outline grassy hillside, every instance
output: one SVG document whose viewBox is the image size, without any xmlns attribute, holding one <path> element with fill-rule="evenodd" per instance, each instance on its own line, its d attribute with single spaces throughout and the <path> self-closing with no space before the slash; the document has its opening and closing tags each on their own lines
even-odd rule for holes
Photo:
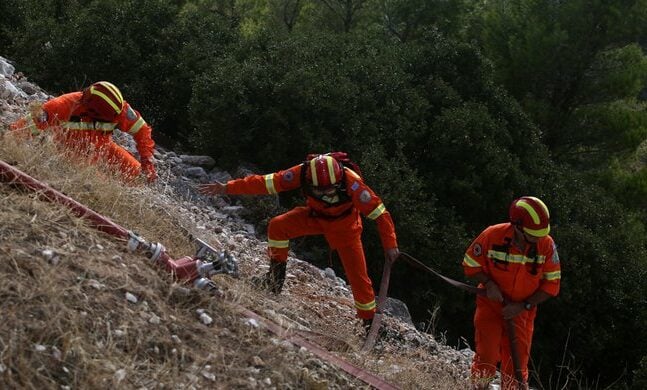
<svg viewBox="0 0 647 390">
<path fill-rule="evenodd" d="M 241 233 L 240 221 L 226 220 L 214 228 L 198 227 L 190 205 L 176 198 L 166 180 L 170 172 L 162 172 L 162 181 L 155 186 L 125 186 L 101 169 L 65 160 L 46 136 L 24 144 L 4 133 L 0 147 L 0 158 L 152 241 L 163 242 L 174 259 L 194 253 L 195 247 L 186 234 L 187 230 L 218 248 L 227 249 L 238 258 L 242 277 L 216 276 L 212 278 L 225 295 L 217 299 L 205 292 L 174 283 L 170 276 L 141 256 L 126 252 L 124 242 L 95 230 L 61 206 L 41 201 L 34 195 L 4 183 L 0 184 L 0 335 L 0 388 L 243 388 L 365 388 L 366 384 L 273 334 L 240 314 L 240 307 L 248 308 L 288 329 L 298 329 L 335 354 L 404 388 L 456 389 L 464 387 L 468 358 L 406 325 L 388 317 L 385 333 L 372 354 L 359 353 L 364 336 L 354 315 L 349 290 L 322 276 L 320 271 L 304 262 L 290 258 L 286 290 L 278 297 L 250 289 L 248 279 L 266 270 L 265 245 L 249 234 Z M 198 316 L 203 311 L 214 321 L 206 325 Z M 194 211 L 208 206 L 198 204 Z"/>
</svg>

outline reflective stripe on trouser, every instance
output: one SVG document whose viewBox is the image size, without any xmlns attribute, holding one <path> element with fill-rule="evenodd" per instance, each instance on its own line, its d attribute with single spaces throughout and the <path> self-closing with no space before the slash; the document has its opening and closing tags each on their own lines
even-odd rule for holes
<svg viewBox="0 0 647 390">
<path fill-rule="evenodd" d="M 361 240 L 362 225 L 358 212 L 353 212 L 348 215 L 338 219 L 325 219 L 311 216 L 311 210 L 307 207 L 297 207 L 281 215 L 272 218 L 268 226 L 268 250 L 271 258 L 276 261 L 286 261 L 288 256 L 288 247 L 284 244 L 291 239 L 302 236 L 323 234 L 331 247 L 337 250 L 353 294 L 358 317 L 367 319 L 373 317 L 375 310 L 375 297 L 371 281 L 367 273 L 366 263 Z"/>
<path fill-rule="evenodd" d="M 474 319 L 475 333 L 475 346 L 476 351 L 471 369 L 472 382 L 476 384 L 495 376 L 497 363 L 501 361 L 502 390 L 511 390 L 516 389 L 516 383 L 514 369 L 511 356 L 510 343 L 502 314 L 502 307 L 501 303 L 489 300 L 485 297 L 478 296 Z M 528 372 L 527 365 L 529 359 L 536 309 L 520 313 L 514 318 L 515 330 L 517 341 L 516 347 L 520 360 L 524 379 L 528 381 Z"/>
</svg>

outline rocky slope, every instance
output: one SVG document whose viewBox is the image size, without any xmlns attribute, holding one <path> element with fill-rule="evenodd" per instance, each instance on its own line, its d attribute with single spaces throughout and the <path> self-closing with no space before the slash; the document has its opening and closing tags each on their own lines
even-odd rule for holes
<svg viewBox="0 0 647 390">
<path fill-rule="evenodd" d="M 155 154 L 161 180 L 152 186 L 125 187 L 91 170 L 89 174 L 78 168 L 69 168 L 52 152 L 36 158 L 34 148 L 53 150 L 49 144 L 16 145 L 5 139 L 0 148 L 0 158 L 13 164 L 151 240 L 160 241 L 176 255 L 191 255 L 194 250 L 189 235 L 199 237 L 220 250 L 227 250 L 237 258 L 241 273 L 240 280 L 218 275 L 213 278 L 225 296 L 221 300 L 177 284 L 142 258 L 124 251 L 121 243 L 94 231 L 58 207 L 35 201 L 33 197 L 6 186 L 1 186 L 0 252 L 6 260 L 0 268 L 0 280 L 14 287 L 0 289 L 2 318 L 6 319 L 0 324 L 0 384 L 10 387 L 82 388 L 86 387 L 169 388 L 360 388 L 368 385 L 304 350 L 259 327 L 253 319 L 242 316 L 234 307 L 245 307 L 287 328 L 302 330 L 310 339 L 344 359 L 379 376 L 401 388 L 465 389 L 472 351 L 449 348 L 401 318 L 386 317 L 381 336 L 371 354 L 360 353 L 364 333 L 355 317 L 349 287 L 329 269 L 323 271 L 309 264 L 306 259 L 289 258 L 286 287 L 279 297 L 252 289 L 248 279 L 267 270 L 264 238 L 257 234 L 254 226 L 241 217 L 246 211 L 236 198 L 205 198 L 195 193 L 194 184 L 215 179 L 225 180 L 231 175 L 218 169 L 210 157 L 181 155 L 158 147 Z M 0 122 L 3 128 L 25 113 L 30 102 L 48 99 L 48 94 L 16 72 L 11 64 L 0 56 Z M 116 137 L 134 151 L 128 136 Z"/>
</svg>

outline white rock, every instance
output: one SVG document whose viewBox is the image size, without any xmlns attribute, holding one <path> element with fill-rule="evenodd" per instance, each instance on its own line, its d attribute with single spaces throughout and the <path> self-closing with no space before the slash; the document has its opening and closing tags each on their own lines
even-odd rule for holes
<svg viewBox="0 0 647 390">
<path fill-rule="evenodd" d="M 15 71 L 15 67 L 8 62 L 8 60 L 0 56 L 0 74 L 4 76 L 8 77 L 13 75 Z"/>
<path fill-rule="evenodd" d="M 209 372 L 205 370 L 204 369 L 201 373 L 203 377 L 212 381 L 214 381 L 216 380 L 216 376 L 212 373 Z"/>
<path fill-rule="evenodd" d="M 4 76 L 0 76 L 0 98 L 5 99 L 14 99 L 18 97 L 23 98 L 28 98 L 27 94 L 17 88 L 8 80 L 4 79 Z"/>
<path fill-rule="evenodd" d="M 134 295 L 128 292 L 125 295 L 126 299 L 130 302 L 133 303 L 137 303 L 138 301 L 137 297 Z"/>
<path fill-rule="evenodd" d="M 248 318 L 245 323 L 255 328 L 258 328 L 259 326 L 259 324 L 257 320 L 252 318 Z"/>
<path fill-rule="evenodd" d="M 200 314 L 200 320 L 203 324 L 208 325 L 212 323 L 213 321 L 211 317 L 205 313 L 201 313 L 203 314 Z"/>
<path fill-rule="evenodd" d="M 91 278 L 88 282 L 88 285 L 93 288 L 99 290 L 100 290 L 106 286 L 96 280 L 92 279 Z"/>
<path fill-rule="evenodd" d="M 59 258 L 58 254 L 54 251 L 50 249 L 46 249 L 41 252 L 41 253 L 44 259 L 50 263 L 55 265 L 59 263 Z"/>
<path fill-rule="evenodd" d="M 119 383 L 125 379 L 127 374 L 125 369 L 120 369 L 116 371 L 114 375 L 114 380 L 118 383 Z"/>
</svg>

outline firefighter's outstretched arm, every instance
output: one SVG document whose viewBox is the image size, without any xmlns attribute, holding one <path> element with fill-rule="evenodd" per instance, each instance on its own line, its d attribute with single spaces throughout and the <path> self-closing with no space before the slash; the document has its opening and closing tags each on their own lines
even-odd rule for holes
<svg viewBox="0 0 647 390">
<path fill-rule="evenodd" d="M 198 192 L 204 195 L 221 195 L 226 193 L 227 188 L 227 184 L 216 181 L 208 184 L 202 184 L 198 186 Z"/>
</svg>

